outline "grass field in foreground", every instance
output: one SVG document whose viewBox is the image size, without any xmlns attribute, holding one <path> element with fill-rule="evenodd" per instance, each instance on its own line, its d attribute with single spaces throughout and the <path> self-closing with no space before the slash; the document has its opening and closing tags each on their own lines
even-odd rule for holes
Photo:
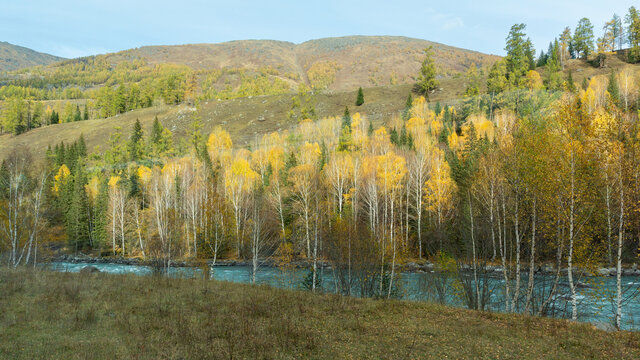
<svg viewBox="0 0 640 360">
<path fill-rule="evenodd" d="M 175 279 L 131 275 L 79 274 L 0 269 L 0 359 L 238 359 L 242 358 L 275 359 L 307 358 L 330 359 L 442 359 L 446 358 L 539 359 L 546 358 L 569 359 L 640 359 L 640 334 L 628 332 L 605 333 L 590 325 L 554 319 L 470 311 L 427 303 L 362 299 L 216 281 Z"/>
</svg>

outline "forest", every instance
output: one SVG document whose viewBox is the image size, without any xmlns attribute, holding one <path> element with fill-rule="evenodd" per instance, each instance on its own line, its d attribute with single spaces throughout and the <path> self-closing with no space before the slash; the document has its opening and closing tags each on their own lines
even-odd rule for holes
<svg viewBox="0 0 640 360">
<path fill-rule="evenodd" d="M 178 260 L 214 264 L 221 259 L 243 259 L 252 263 L 252 280 L 268 258 L 283 268 L 301 259 L 309 269 L 308 289 L 321 292 L 318 269 L 330 263 L 340 294 L 391 299 L 397 293 L 400 268 L 409 262 L 430 260 L 442 275 L 433 285 L 441 299 L 454 292 L 471 309 L 486 310 L 491 294 L 489 265 L 498 265 L 504 286 L 503 311 L 550 315 L 564 277 L 568 279 L 570 308 L 566 317 L 577 319 L 579 276 L 597 273 L 600 268 L 615 268 L 618 289 L 606 294 L 616 306 L 615 325 L 621 327 L 623 303 L 633 295 L 622 292 L 622 265 L 636 263 L 640 252 L 640 129 L 638 121 L 640 74 L 632 64 L 640 61 L 640 15 L 631 7 L 625 21 L 616 16 L 596 42 L 590 20 L 582 19 L 573 33 L 568 29 L 536 58 L 524 24 L 514 24 L 506 39 L 507 56 L 489 68 L 484 85 L 483 69 L 469 68 L 464 98 L 452 106 L 428 101 L 437 86 L 436 70 L 428 48 L 415 88 L 402 112 L 378 126 L 353 109 L 367 100 L 362 88 L 341 116 L 315 119 L 312 101 L 306 102 L 295 128 L 256 136 L 250 147 L 238 147 L 222 127 L 203 135 L 199 115 L 193 117 L 188 141 L 179 141 L 157 118 L 147 135 L 139 123 L 113 133 L 104 152 L 90 153 L 82 137 L 72 144 L 52 144 L 41 167 L 25 149 L 17 148 L 0 165 L 0 250 L 6 251 L 9 266 L 33 264 L 56 243 L 63 243 L 70 253 L 86 252 L 97 256 L 139 258 L 165 270 Z M 59 122 L 89 119 L 89 112 L 104 117 L 151 104 L 158 99 L 168 104 L 200 99 L 190 73 L 172 67 L 146 78 L 147 64 L 134 64 L 138 79 L 127 78 L 131 72 L 98 71 L 85 78 L 72 62 L 40 80 L 16 80 L 0 89 L 0 93 L 12 97 L 3 113 L 3 131 L 20 132 L 51 122 L 54 113 Z M 577 84 L 561 70 L 568 58 L 584 58 L 599 67 L 625 43 L 628 66 Z M 94 98 L 92 105 L 71 105 L 60 114 L 43 108 L 37 100 Z M 537 288 L 535 274 L 544 268 L 552 269 L 551 286 Z M 81 90 L 70 84 L 108 84 L 97 89 Z M 106 67 L 96 59 L 83 66 Z M 291 110 L 301 110 L 300 99 Z M 544 65 L 543 75 L 534 69 Z"/>
</svg>

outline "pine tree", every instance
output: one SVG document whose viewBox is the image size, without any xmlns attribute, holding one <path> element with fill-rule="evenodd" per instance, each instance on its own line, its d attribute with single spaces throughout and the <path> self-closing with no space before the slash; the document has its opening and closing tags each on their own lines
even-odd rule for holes
<svg viewBox="0 0 640 360">
<path fill-rule="evenodd" d="M 399 144 L 399 138 L 398 133 L 395 127 L 391 129 L 390 134 L 390 142 L 395 145 L 398 146 Z"/>
<path fill-rule="evenodd" d="M 143 150 L 144 152 L 143 143 L 143 131 L 139 120 L 137 118 L 133 128 L 133 131 L 129 139 L 128 147 L 129 159 L 131 161 L 135 161 L 140 160 L 143 156 Z"/>
<path fill-rule="evenodd" d="M 155 116 L 150 136 L 149 135 L 148 144 L 149 154 L 154 154 L 152 155 L 159 156 L 158 150 L 163 138 L 164 127 L 162 125 L 159 121 L 157 116 Z"/>
<path fill-rule="evenodd" d="M 573 40 L 574 48 L 577 53 L 581 54 L 583 59 L 585 59 L 593 52 L 594 48 L 594 39 L 593 26 L 588 18 L 582 18 L 579 22 L 576 28 L 574 33 Z"/>
<path fill-rule="evenodd" d="M 323 140 L 320 147 L 321 151 L 319 163 L 319 167 L 318 165 L 319 170 L 322 170 L 324 167 L 327 161 L 328 155 L 328 150 L 324 141 L 325 140 Z"/>
<path fill-rule="evenodd" d="M 506 62 L 502 59 L 495 62 L 490 70 L 487 80 L 487 88 L 489 93 L 496 94 L 500 93 L 506 90 L 508 86 Z"/>
<path fill-rule="evenodd" d="M 59 117 L 58 113 L 54 110 L 53 109 L 51 115 L 50 120 L 50 124 L 58 124 L 59 122 Z"/>
<path fill-rule="evenodd" d="M 629 8 L 628 13 L 625 18 L 625 22 L 628 26 L 627 31 L 627 35 L 629 47 L 629 61 L 633 63 L 640 62 L 640 12 L 633 6 Z"/>
<path fill-rule="evenodd" d="M 69 245 L 77 251 L 88 248 L 90 244 L 89 219 L 89 206 L 88 197 L 85 189 L 86 179 L 84 172 L 82 163 L 78 162 L 75 168 L 75 173 L 72 185 L 72 192 L 70 197 L 71 201 L 67 213 L 67 230 Z"/>
<path fill-rule="evenodd" d="M 342 123 L 341 134 L 339 138 L 338 151 L 350 151 L 353 146 L 351 136 L 351 117 L 349 112 L 348 107 L 345 107 L 345 111 L 342 119 Z"/>
<path fill-rule="evenodd" d="M 93 215 L 93 225 L 92 242 L 94 248 L 101 248 L 108 240 L 108 203 L 109 199 L 108 188 L 108 181 L 106 177 L 100 183 L 97 196 L 95 200 Z"/>
<path fill-rule="evenodd" d="M 128 184 L 128 196 L 132 198 L 138 197 L 142 192 L 142 190 L 140 182 L 138 175 L 136 171 L 131 171 L 128 181 L 127 186 Z"/>
<path fill-rule="evenodd" d="M 348 128 L 350 131 L 351 127 L 351 118 L 350 113 L 348 107 L 345 107 L 345 110 L 342 119 L 342 128 Z"/>
<path fill-rule="evenodd" d="M 576 87 L 572 76 L 572 72 L 570 71 L 568 72 L 567 83 L 567 90 L 572 93 L 575 93 L 576 89 Z"/>
<path fill-rule="evenodd" d="M 530 67 L 530 51 L 532 47 L 529 40 L 525 40 L 525 34 L 526 24 L 514 24 L 511 28 L 507 38 L 505 49 L 507 52 L 507 56 L 505 57 L 506 75 L 508 82 L 513 88 L 521 88 L 525 82 L 525 76 Z"/>
<path fill-rule="evenodd" d="M 547 56 L 542 49 L 538 58 L 536 66 L 539 67 L 545 66 L 547 62 Z"/>
<path fill-rule="evenodd" d="M 10 175 L 9 170 L 7 164 L 5 160 L 4 159 L 0 165 L 0 199 L 7 199 L 9 195 L 9 181 Z"/>
<path fill-rule="evenodd" d="M 356 104 L 356 106 L 360 106 L 364 104 L 364 97 L 362 88 L 360 87 L 358 90 Z"/>
<path fill-rule="evenodd" d="M 438 115 L 443 111 L 442 106 L 440 102 L 436 102 L 434 109 L 435 114 Z"/>
<path fill-rule="evenodd" d="M 424 50 L 425 54 L 425 58 L 422 64 L 415 88 L 416 92 L 424 96 L 429 102 L 429 93 L 435 90 L 439 83 L 436 79 L 436 71 L 435 64 L 432 57 L 432 46 Z"/>
<path fill-rule="evenodd" d="M 80 121 L 82 120 L 82 116 L 80 110 L 79 105 L 76 105 L 76 106 L 73 117 L 73 121 L 75 122 Z"/>
<path fill-rule="evenodd" d="M 85 142 L 83 134 L 81 134 L 77 142 L 76 141 L 77 156 L 83 158 L 87 157 L 87 149 L 86 142 Z"/>
<path fill-rule="evenodd" d="M 405 121 L 409 119 L 411 112 L 411 111 L 413 104 L 413 99 L 411 93 L 409 93 L 407 99 L 405 103 L 405 106 L 403 110 L 402 116 Z"/>
<path fill-rule="evenodd" d="M 609 93 L 611 101 L 613 104 L 618 105 L 620 102 L 620 93 L 616 75 L 613 70 L 612 70 L 610 74 L 608 83 L 607 92 Z"/>
<path fill-rule="evenodd" d="M 371 121 L 369 121 L 368 134 L 368 136 L 371 136 L 373 134 L 374 130 L 373 126 Z"/>
<path fill-rule="evenodd" d="M 526 38 L 528 39 L 525 42 L 525 55 L 528 61 L 528 70 L 535 70 L 536 66 L 535 59 L 535 49 L 532 42 L 530 38 Z"/>
<path fill-rule="evenodd" d="M 401 129 L 401 130 L 398 142 L 400 146 L 403 146 L 407 145 L 408 140 L 406 127 L 404 124 L 403 126 Z"/>
<path fill-rule="evenodd" d="M 84 107 L 83 118 L 85 120 L 89 120 L 89 113 L 87 104 L 86 103 Z"/>
</svg>

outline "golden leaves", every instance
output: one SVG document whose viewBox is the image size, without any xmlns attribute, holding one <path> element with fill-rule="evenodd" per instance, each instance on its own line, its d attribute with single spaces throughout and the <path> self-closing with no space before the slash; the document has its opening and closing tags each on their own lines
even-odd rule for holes
<svg viewBox="0 0 640 360">
<path fill-rule="evenodd" d="M 70 171 L 68 167 L 64 164 L 62 164 L 54 177 L 54 181 L 53 190 L 55 194 L 58 194 L 60 190 L 62 185 L 66 182 L 70 174 Z"/>
</svg>

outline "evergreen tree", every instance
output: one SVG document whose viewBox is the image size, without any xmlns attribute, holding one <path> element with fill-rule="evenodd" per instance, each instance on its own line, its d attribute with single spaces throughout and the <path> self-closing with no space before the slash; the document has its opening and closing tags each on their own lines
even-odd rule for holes
<svg viewBox="0 0 640 360">
<path fill-rule="evenodd" d="M 572 76 L 572 72 L 570 71 L 569 70 L 566 83 L 567 85 L 567 91 L 572 92 L 570 93 L 575 93 L 576 89 L 576 87 Z"/>
<path fill-rule="evenodd" d="M 640 62 L 640 12 L 633 6 L 629 8 L 628 13 L 625 18 L 625 23 L 628 25 L 627 30 L 627 35 L 629 47 L 629 61 L 633 63 Z"/>
<path fill-rule="evenodd" d="M 327 161 L 328 157 L 328 150 L 324 141 L 325 140 L 323 140 L 320 147 L 321 151 L 319 163 L 319 170 L 322 170 L 324 167 Z"/>
<path fill-rule="evenodd" d="M 351 117 L 349 112 L 348 107 L 345 107 L 345 111 L 342 119 L 342 123 L 341 134 L 339 138 L 338 151 L 347 151 L 351 150 L 352 146 L 353 146 L 351 136 Z"/>
<path fill-rule="evenodd" d="M 10 176 L 9 170 L 5 160 L 4 159 L 0 165 L 0 199 L 7 199 L 9 195 L 9 186 L 10 180 L 9 182 Z"/>
<path fill-rule="evenodd" d="M 608 83 L 607 92 L 609 93 L 611 101 L 613 104 L 618 105 L 620 102 L 620 93 L 616 75 L 613 70 L 612 70 L 610 74 Z"/>
<path fill-rule="evenodd" d="M 506 90 L 508 86 L 506 62 L 502 59 L 495 62 L 490 70 L 487 80 L 487 88 L 489 93 L 496 94 L 500 93 Z"/>
<path fill-rule="evenodd" d="M 472 64 L 468 69 L 465 75 L 466 79 L 466 88 L 464 94 L 467 97 L 471 97 L 476 96 L 480 94 L 480 77 L 478 73 L 478 70 L 475 64 Z"/>
<path fill-rule="evenodd" d="M 75 174 L 72 182 L 72 192 L 70 197 L 71 201 L 67 214 L 67 232 L 69 244 L 76 251 L 85 249 L 89 247 L 90 243 L 89 220 L 89 203 L 87 194 L 85 189 L 86 179 L 83 168 L 82 162 L 78 162 L 75 168 Z"/>
<path fill-rule="evenodd" d="M 81 134 L 77 142 L 76 141 L 77 156 L 83 158 L 87 157 L 87 149 L 86 142 L 85 142 L 83 134 Z"/>
<path fill-rule="evenodd" d="M 75 112 L 74 110 L 73 120 L 74 122 L 81 121 L 82 119 L 82 115 L 80 111 L 79 105 L 76 105 Z"/>
<path fill-rule="evenodd" d="M 526 24 L 516 24 L 512 26 L 508 35 L 505 49 L 507 52 L 507 56 L 505 57 L 506 73 L 506 77 L 510 86 L 514 88 L 519 88 L 523 86 L 525 82 L 525 76 L 529 69 L 531 64 L 530 54 L 529 53 L 532 46 L 529 44 L 531 40 L 525 40 L 525 34 Z"/>
<path fill-rule="evenodd" d="M 613 29 L 614 47 L 617 43 L 617 49 L 621 51 L 624 40 L 624 32 L 623 23 L 621 17 L 616 14 L 614 14 L 612 20 L 613 26 L 612 31 Z"/>
<path fill-rule="evenodd" d="M 398 146 L 399 144 L 399 138 L 398 133 L 395 127 L 391 129 L 390 134 L 390 142 L 395 145 Z"/>
<path fill-rule="evenodd" d="M 439 83 L 436 79 L 436 71 L 435 64 L 432 57 L 432 46 L 424 50 L 425 54 L 425 58 L 422 64 L 415 88 L 416 92 L 424 96 L 429 102 L 429 93 L 435 90 Z"/>
<path fill-rule="evenodd" d="M 438 115 L 442 112 L 442 106 L 440 102 L 436 102 L 434 109 L 435 114 Z"/>
<path fill-rule="evenodd" d="M 129 161 L 136 161 L 142 159 L 144 150 L 143 141 L 143 131 L 139 119 L 136 119 L 131 136 L 130 136 L 128 145 Z"/>
<path fill-rule="evenodd" d="M 538 58 L 536 66 L 539 67 L 545 66 L 547 62 L 547 56 L 542 49 Z"/>
<path fill-rule="evenodd" d="M 348 107 L 345 107 L 345 110 L 342 119 L 342 128 L 348 128 L 350 131 L 351 125 L 351 118 L 350 113 Z"/>
<path fill-rule="evenodd" d="M 559 51 L 559 46 L 557 38 L 550 46 L 550 51 L 548 56 L 547 65 L 547 74 L 546 85 L 549 90 L 556 90 L 561 89 L 562 86 L 561 69 Z"/>
<path fill-rule="evenodd" d="M 156 143 L 160 141 L 162 137 L 162 133 L 164 129 L 162 125 L 159 121 L 157 116 L 155 116 L 154 121 L 152 128 L 151 137 L 150 135 L 149 141 L 152 143 Z"/>
<path fill-rule="evenodd" d="M 532 42 L 530 38 L 526 38 L 528 39 L 525 42 L 525 55 L 528 61 L 528 70 L 535 70 L 536 66 L 535 57 L 535 49 Z"/>
<path fill-rule="evenodd" d="M 89 113 L 87 104 L 84 105 L 83 119 L 85 120 L 89 120 Z"/>
<path fill-rule="evenodd" d="M 356 104 L 356 106 L 360 106 L 364 104 L 364 97 L 362 88 L 360 87 L 358 90 Z"/>
<path fill-rule="evenodd" d="M 51 115 L 50 120 L 50 124 L 59 124 L 59 117 L 58 113 L 54 110 L 53 109 Z"/>
<path fill-rule="evenodd" d="M 160 144 L 163 139 L 164 127 L 159 121 L 157 116 L 155 116 L 154 121 L 152 127 L 151 133 L 148 140 L 148 153 L 155 156 L 159 156 L 159 150 Z"/>
<path fill-rule="evenodd" d="M 109 199 L 108 188 L 108 181 L 105 177 L 100 183 L 97 196 L 95 200 L 93 215 L 93 227 L 92 240 L 93 248 L 100 248 L 108 242 L 108 203 Z"/>
<path fill-rule="evenodd" d="M 142 190 L 138 175 L 136 171 L 131 171 L 129 177 L 127 184 L 128 188 L 128 196 L 132 198 L 135 198 L 141 195 L 142 191 Z"/>
<path fill-rule="evenodd" d="M 408 141 L 406 126 L 404 124 L 401 130 L 399 138 L 399 145 L 403 146 L 407 145 Z"/>
<path fill-rule="evenodd" d="M 581 54 L 582 58 L 585 59 L 593 52 L 594 48 L 594 39 L 593 26 L 588 18 L 582 18 L 579 22 L 575 30 L 573 38 L 573 43 L 576 53 Z"/>
<path fill-rule="evenodd" d="M 405 106 L 403 110 L 402 116 L 405 121 L 409 119 L 411 112 L 411 111 L 413 104 L 413 99 L 411 94 L 410 92 L 405 103 Z"/>
<path fill-rule="evenodd" d="M 369 121 L 368 134 L 368 136 L 371 136 L 373 134 L 374 130 L 373 126 L 371 121 Z"/>
</svg>

